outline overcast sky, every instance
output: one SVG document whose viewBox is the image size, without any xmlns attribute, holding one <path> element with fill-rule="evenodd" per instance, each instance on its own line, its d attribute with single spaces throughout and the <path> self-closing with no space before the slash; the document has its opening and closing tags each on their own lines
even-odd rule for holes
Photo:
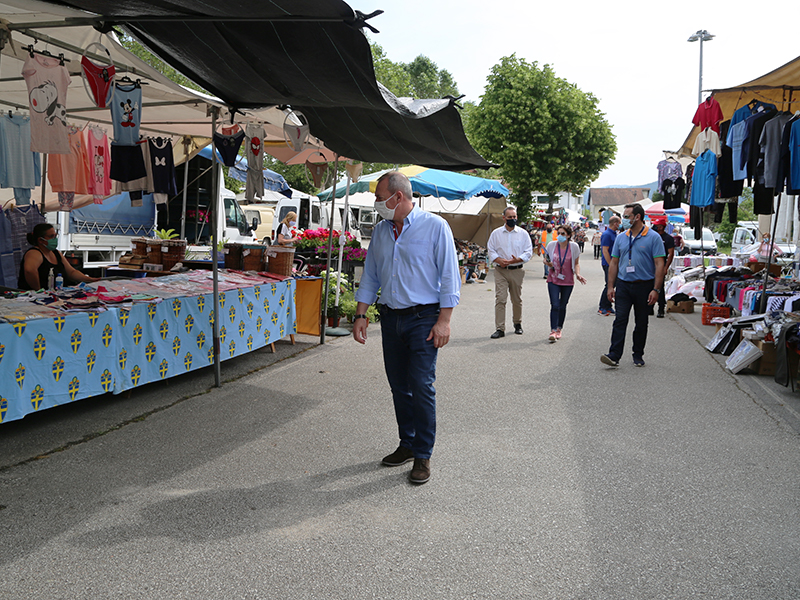
<svg viewBox="0 0 800 600">
<path fill-rule="evenodd" d="M 488 0 L 349 0 L 352 7 L 366 13 L 382 8 L 385 12 L 369 22 L 381 32 L 370 35 L 394 62 L 409 62 L 422 53 L 452 74 L 465 98 L 479 103 L 489 71 L 501 58 L 515 53 L 529 62 L 549 63 L 557 75 L 595 95 L 615 134 L 618 147 L 615 163 L 600 175 L 594 186 L 646 184 L 657 179 L 656 164 L 663 158 L 662 151 L 678 149 L 689 132 L 697 103 L 699 67 L 699 44 L 686 41 L 695 31 L 705 29 L 717 37 L 704 45 L 703 89 L 731 87 L 752 80 L 800 56 L 797 9 L 798 0 L 763 3 L 672 0 L 668 2 L 563 0 L 552 2 Z"/>
</svg>

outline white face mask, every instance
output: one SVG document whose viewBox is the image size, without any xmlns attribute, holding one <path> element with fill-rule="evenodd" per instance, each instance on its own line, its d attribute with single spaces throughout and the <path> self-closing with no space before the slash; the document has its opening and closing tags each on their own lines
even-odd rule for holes
<svg viewBox="0 0 800 600">
<path fill-rule="evenodd" d="M 396 207 L 392 209 L 386 208 L 386 204 L 390 199 L 394 197 L 397 192 L 396 192 L 384 201 L 375 201 L 374 208 L 381 217 L 386 220 L 393 220 L 395 215 Z"/>
<path fill-rule="evenodd" d="M 295 221 L 290 221 L 289 224 L 290 227 L 295 227 L 297 224 L 297 222 Z"/>
</svg>

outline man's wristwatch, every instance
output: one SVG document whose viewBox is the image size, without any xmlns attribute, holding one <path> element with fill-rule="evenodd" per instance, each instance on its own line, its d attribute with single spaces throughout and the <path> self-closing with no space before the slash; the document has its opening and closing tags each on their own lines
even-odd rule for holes
<svg viewBox="0 0 800 600">
<path fill-rule="evenodd" d="M 367 315 L 365 314 L 357 314 L 354 316 L 354 320 L 361 319 L 368 319 Z"/>
<path fill-rule="evenodd" d="M 655 289 L 651 290 L 657 293 L 660 293 L 661 290 L 659 289 L 653 288 Z"/>
</svg>

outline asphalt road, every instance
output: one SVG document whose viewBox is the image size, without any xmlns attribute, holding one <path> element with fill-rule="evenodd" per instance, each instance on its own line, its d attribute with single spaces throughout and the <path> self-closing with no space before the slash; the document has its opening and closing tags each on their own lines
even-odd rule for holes
<svg viewBox="0 0 800 600">
<path fill-rule="evenodd" d="M 643 370 L 632 367 L 629 343 L 619 370 L 602 366 L 598 357 L 608 349 L 611 319 L 596 314 L 603 273 L 589 250 L 582 256 L 588 284 L 573 291 L 562 341 L 547 343 L 549 307 L 540 263 L 528 264 L 524 289 L 524 335 L 493 340 L 493 281 L 464 286 L 461 304 L 454 313 L 452 342 L 440 352 L 438 368 L 438 435 L 431 482 L 419 487 L 407 483 L 408 467 L 382 468 L 380 458 L 397 447 L 396 428 L 382 364 L 378 326 L 371 326 L 366 347 L 342 337 L 319 347 L 307 338 L 295 348 L 281 342 L 277 358 L 265 351 L 223 366 L 224 387 L 210 390 L 210 372 L 148 386 L 127 397 L 104 397 L 59 408 L 0 427 L 0 599 L 208 599 L 609 598 L 800 598 L 800 444 L 797 397 L 764 378 L 729 375 L 701 345 L 711 328 L 700 326 L 699 314 L 652 319 Z"/>
</svg>

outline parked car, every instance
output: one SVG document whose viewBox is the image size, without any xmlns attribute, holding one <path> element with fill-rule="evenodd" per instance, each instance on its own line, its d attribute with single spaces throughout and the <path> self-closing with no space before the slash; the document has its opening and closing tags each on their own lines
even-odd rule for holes
<svg viewBox="0 0 800 600">
<path fill-rule="evenodd" d="M 703 253 L 717 253 L 717 244 L 713 234 L 709 228 L 702 228 L 702 245 L 700 239 L 695 237 L 695 233 L 694 228 L 684 227 L 681 234 L 683 236 L 685 248 L 690 254 L 701 254 L 701 247 Z"/>
</svg>

